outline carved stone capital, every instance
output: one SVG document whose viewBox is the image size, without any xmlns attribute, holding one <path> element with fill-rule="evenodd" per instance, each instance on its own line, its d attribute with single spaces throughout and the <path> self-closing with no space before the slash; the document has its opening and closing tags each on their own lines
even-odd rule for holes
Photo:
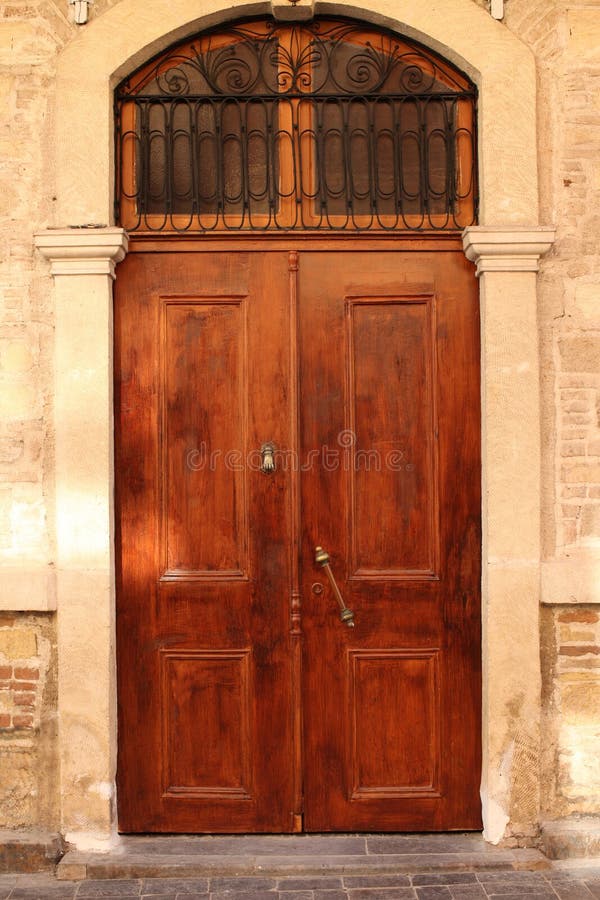
<svg viewBox="0 0 600 900">
<path fill-rule="evenodd" d="M 52 275 L 106 275 L 115 278 L 115 265 L 125 257 L 128 247 L 128 236 L 124 229 L 116 227 L 50 229 L 34 234 L 35 245 L 46 258 L 50 260 Z"/>
<path fill-rule="evenodd" d="M 539 260 L 551 247 L 555 238 L 555 229 L 551 227 L 520 227 L 516 226 L 498 227 L 470 226 L 465 229 L 462 236 L 464 250 L 468 259 L 476 263 L 478 276 L 486 272 L 537 272 L 539 268 Z"/>
</svg>

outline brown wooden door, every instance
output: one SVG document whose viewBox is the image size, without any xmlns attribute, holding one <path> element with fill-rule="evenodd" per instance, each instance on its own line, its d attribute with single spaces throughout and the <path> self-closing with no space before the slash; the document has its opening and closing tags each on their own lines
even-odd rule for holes
<svg viewBox="0 0 600 900">
<path fill-rule="evenodd" d="M 118 545 L 119 819 L 123 831 L 278 831 L 305 830 L 433 830 L 479 827 L 480 727 L 480 556 L 478 318 L 474 272 L 458 248 L 450 252 L 292 250 L 132 253 L 120 267 L 116 295 L 117 492 L 120 529 Z M 356 623 L 352 630 L 342 623 L 331 588 L 313 557 L 317 544 L 329 551 L 333 571 Z M 260 447 L 275 444 L 277 472 L 260 472 Z"/>
<path fill-rule="evenodd" d="M 285 831 L 291 829 L 293 802 L 291 662 L 288 649 L 290 558 L 289 480 L 253 472 L 253 452 L 269 439 L 281 446 L 288 442 L 288 260 L 287 254 L 133 254 L 121 266 L 116 293 L 117 450 L 116 461 L 120 531 L 118 543 L 119 821 L 123 831 Z"/>
<path fill-rule="evenodd" d="M 471 269 L 461 253 L 356 253 L 302 253 L 299 274 L 301 369 L 302 455 L 322 447 L 321 464 L 308 466 L 302 480 L 303 572 L 303 628 L 305 639 L 305 823 L 308 830 L 431 830 L 480 827 L 480 727 L 480 593 L 480 505 L 478 335 L 477 294 Z M 331 589 L 310 563 L 315 544 L 325 547 L 345 601 L 355 614 L 354 629 L 340 623 Z"/>
</svg>

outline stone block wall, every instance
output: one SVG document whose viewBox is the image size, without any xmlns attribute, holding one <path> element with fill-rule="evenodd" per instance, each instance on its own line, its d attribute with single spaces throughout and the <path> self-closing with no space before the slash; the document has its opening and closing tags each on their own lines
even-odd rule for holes
<svg viewBox="0 0 600 900">
<path fill-rule="evenodd" d="M 32 229 L 48 221 L 52 199 L 44 187 L 52 157 L 48 127 L 51 121 L 52 83 L 57 55 L 73 28 L 60 12 L 60 4 L 32 1 L 0 4 L 0 610 L 47 607 L 47 590 L 51 590 L 53 530 L 52 471 L 53 460 L 52 413 L 52 353 L 53 331 L 52 300 L 45 288 L 40 290 L 39 267 L 32 248 Z M 0 827 L 57 828 L 56 668 L 54 615 L 0 612 Z"/>
<path fill-rule="evenodd" d="M 539 322 L 541 343 L 543 432 L 543 564 L 542 599 L 549 604 L 542 618 L 541 645 L 544 701 L 542 817 L 549 819 L 576 814 L 597 813 L 600 809 L 600 665 L 600 605 L 600 585 L 600 215 L 600 1 L 534 0 L 528 3 L 508 0 L 506 24 L 532 47 L 537 58 L 539 114 L 539 160 L 542 216 L 558 228 L 554 249 L 542 263 L 539 284 Z"/>
</svg>

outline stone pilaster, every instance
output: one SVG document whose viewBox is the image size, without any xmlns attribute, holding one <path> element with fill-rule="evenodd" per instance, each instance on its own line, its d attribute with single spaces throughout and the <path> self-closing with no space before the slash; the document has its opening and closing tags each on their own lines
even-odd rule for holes
<svg viewBox="0 0 600 900">
<path fill-rule="evenodd" d="M 55 337 L 55 395 L 56 589 L 58 617 L 59 687 L 59 730 L 61 827 L 67 838 L 75 832 L 80 846 L 86 834 L 94 841 L 109 838 L 112 829 L 116 759 L 115 627 L 114 618 L 112 344 L 112 287 L 116 264 L 126 256 L 127 234 L 120 228 L 47 230 L 35 236 L 35 244 L 50 262 L 54 283 L 56 332 Z"/>
<path fill-rule="evenodd" d="M 480 285 L 482 352 L 483 602 L 483 754 L 482 797 L 485 837 L 494 843 L 502 839 L 510 822 L 510 832 L 528 833 L 536 826 L 539 817 L 540 689 L 540 652 L 539 647 L 541 466 L 540 427 L 539 360 L 536 286 L 539 259 L 552 245 L 555 230 L 546 228 L 501 228 L 469 227 L 463 234 L 464 253 L 476 264 Z"/>
</svg>

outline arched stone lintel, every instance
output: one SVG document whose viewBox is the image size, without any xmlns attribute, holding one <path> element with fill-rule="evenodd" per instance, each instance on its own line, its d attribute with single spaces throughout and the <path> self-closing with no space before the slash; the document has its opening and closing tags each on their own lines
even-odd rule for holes
<svg viewBox="0 0 600 900">
<path fill-rule="evenodd" d="M 56 226 L 113 221 L 114 156 L 112 91 L 121 78 L 174 42 L 204 28 L 238 17 L 270 14 L 271 3 L 239 0 L 234 9 L 220 0 L 157 0 L 145 5 L 136 0 L 122 0 L 83 28 L 60 56 L 57 73 L 56 124 Z M 389 27 L 424 43 L 464 70 L 478 84 L 480 95 L 478 123 L 481 211 L 480 220 L 483 225 L 537 224 L 538 206 L 536 127 L 536 76 L 534 59 L 529 49 L 484 9 L 469 0 L 445 0 L 443 16 L 435 0 L 364 0 L 360 5 L 316 0 L 314 13 L 352 16 Z"/>
</svg>

